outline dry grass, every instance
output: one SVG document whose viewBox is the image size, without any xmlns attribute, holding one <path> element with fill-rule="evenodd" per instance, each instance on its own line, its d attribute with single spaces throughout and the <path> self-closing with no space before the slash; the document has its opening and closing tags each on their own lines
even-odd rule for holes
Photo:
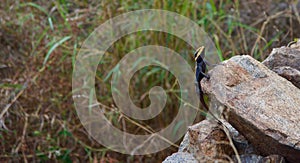
<svg viewBox="0 0 300 163">
<path fill-rule="evenodd" d="M 285 45 L 295 38 L 299 37 L 300 32 L 299 3 L 285 0 L 281 1 L 212 1 L 205 0 L 201 1 L 176 0 L 172 1 L 146 1 L 139 3 L 131 0 L 123 1 L 69 1 L 65 0 L 32 2 L 19 0 L 15 1 L 4 0 L 0 5 L 0 109 L 0 161 L 23 162 L 57 160 L 65 162 L 76 161 L 125 162 L 141 161 L 146 162 L 160 161 L 178 149 L 174 146 L 155 154 L 143 156 L 132 156 L 116 153 L 105 148 L 95 142 L 86 132 L 81 125 L 74 109 L 71 93 L 71 75 L 75 57 L 83 41 L 93 29 L 108 19 L 120 14 L 133 10 L 150 8 L 163 9 L 177 12 L 188 17 L 196 22 L 207 31 L 216 43 L 220 57 L 225 59 L 234 55 L 246 53 L 260 60 L 264 59 L 273 47 Z M 110 71 L 97 76 L 97 86 L 101 85 L 103 89 L 96 93 L 107 108 L 107 116 L 117 127 L 122 128 L 122 121 L 127 124 L 126 131 L 133 133 L 148 133 L 142 129 L 144 125 L 155 131 L 167 125 L 175 115 L 179 104 L 176 94 L 170 90 L 167 106 L 164 112 L 155 119 L 147 121 L 136 121 L 141 127 L 125 119 L 115 108 L 111 97 L 109 77 L 108 81 L 104 81 Z M 147 42 L 151 38 L 150 44 L 166 45 L 168 39 L 168 47 L 180 52 L 192 63 L 192 49 L 179 39 L 159 32 L 141 32 L 135 34 L 134 40 L 129 37 L 120 39 L 108 52 L 115 55 L 106 56 L 106 62 L 101 67 L 111 70 L 124 54 L 140 46 L 142 41 Z M 148 97 L 143 95 L 154 85 L 162 85 L 166 90 L 177 89 L 175 78 L 167 72 L 155 67 L 147 67 L 138 72 L 134 77 L 130 89 L 132 98 L 138 106 L 146 106 L 150 103 Z M 143 85 L 138 78 L 155 69 L 154 73 L 143 78 L 149 85 Z M 99 67 L 98 72 L 104 71 Z"/>
</svg>

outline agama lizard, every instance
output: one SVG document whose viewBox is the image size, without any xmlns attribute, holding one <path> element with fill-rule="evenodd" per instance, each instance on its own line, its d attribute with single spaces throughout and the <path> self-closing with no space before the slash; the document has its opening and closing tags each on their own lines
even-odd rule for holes
<svg viewBox="0 0 300 163">
<path fill-rule="evenodd" d="M 205 56 L 205 50 L 204 46 L 200 46 L 202 47 L 198 48 L 194 54 L 195 59 L 196 63 L 196 71 L 195 75 L 196 81 L 195 80 L 196 86 L 196 90 L 199 95 L 200 100 L 201 104 L 214 119 L 217 120 L 218 124 L 220 124 L 221 126 L 222 123 L 209 109 L 204 100 L 204 94 L 201 87 L 201 80 L 204 78 L 210 79 L 210 76 L 206 74 L 205 75 L 206 68 L 206 64 L 203 58 L 201 58 Z M 225 127 L 227 128 L 226 125 Z"/>
<path fill-rule="evenodd" d="M 205 75 L 206 67 L 206 63 L 204 61 L 202 57 L 204 57 L 205 54 L 205 50 L 204 46 L 200 46 L 202 47 L 198 48 L 194 54 L 196 65 L 196 70 L 195 77 L 196 81 L 195 82 L 196 86 L 196 90 L 199 95 L 200 101 L 203 107 L 207 110 L 209 110 L 204 100 L 203 92 L 201 86 L 201 81 L 204 77 L 208 79 L 210 78 L 206 73 Z"/>
</svg>

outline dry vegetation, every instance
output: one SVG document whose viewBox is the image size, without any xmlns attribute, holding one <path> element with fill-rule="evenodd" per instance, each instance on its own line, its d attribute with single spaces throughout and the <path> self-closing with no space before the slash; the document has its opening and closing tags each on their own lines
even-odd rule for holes
<svg viewBox="0 0 300 163">
<path fill-rule="evenodd" d="M 202 0 L 204 1 L 176 0 L 161 1 L 153 0 L 146 0 L 138 2 L 133 0 L 110 1 L 104 0 L 100 2 L 92 0 L 78 1 L 61 0 L 43 1 L 3 0 L 0 4 L 0 155 L 0 161 L 16 162 L 60 160 L 64 162 L 79 161 L 127 162 L 140 161 L 147 162 L 160 161 L 177 150 L 175 146 L 155 154 L 143 156 L 132 156 L 116 153 L 105 148 L 100 145 L 88 135 L 80 123 L 73 105 L 71 88 L 72 70 L 76 55 L 82 43 L 95 28 L 108 19 L 120 14 L 133 10 L 154 8 L 173 11 L 188 17 L 204 28 L 214 41 L 217 47 L 221 58 L 225 59 L 238 54 L 248 54 L 260 60 L 264 59 L 273 47 L 283 46 L 300 36 L 300 19 L 299 15 L 300 5 L 297 1 L 279 0 L 256 1 Z M 121 121 L 127 124 L 126 131 L 133 133 L 146 133 L 143 129 L 128 121 L 115 109 L 110 90 L 110 72 L 100 73 L 111 69 L 128 52 L 142 45 L 155 44 L 168 47 L 181 53 L 192 64 L 192 54 L 193 50 L 178 38 L 157 32 L 136 32 L 133 37 L 125 37 L 114 44 L 109 50 L 104 62 L 99 67 L 96 80 L 98 89 L 98 99 L 107 106 L 107 116 L 115 126 L 122 128 Z M 170 91 L 166 108 L 162 114 L 153 120 L 136 122 L 153 129 L 157 130 L 168 124 L 176 114 L 176 109 L 179 104 L 175 91 L 177 87 L 173 76 L 167 72 L 157 67 L 146 67 L 137 73 L 132 80 L 130 90 L 133 101 L 139 106 L 143 107 L 149 105 L 149 98 L 143 95 L 154 85 L 160 85 Z M 151 83 L 146 86 L 142 83 Z"/>
</svg>

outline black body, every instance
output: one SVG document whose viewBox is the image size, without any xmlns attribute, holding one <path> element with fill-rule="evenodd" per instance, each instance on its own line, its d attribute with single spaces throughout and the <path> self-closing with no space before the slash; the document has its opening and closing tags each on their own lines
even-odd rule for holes
<svg viewBox="0 0 300 163">
<path fill-rule="evenodd" d="M 210 111 L 204 100 L 204 94 L 201 87 L 201 81 L 204 77 L 205 78 L 209 79 L 210 77 L 209 75 L 205 74 L 206 70 L 206 64 L 203 58 L 205 55 L 205 51 L 204 47 L 200 47 L 195 53 L 194 55 L 196 63 L 196 71 L 195 76 L 196 90 L 199 96 L 199 97 L 201 104 L 214 119 L 218 121 L 216 122 L 220 125 L 223 123 L 213 114 Z M 226 125 L 225 127 L 227 128 Z"/>
<path fill-rule="evenodd" d="M 205 74 L 206 68 L 206 64 L 203 59 L 202 56 L 203 58 L 205 54 L 205 50 L 204 47 L 200 47 L 195 53 L 194 55 L 196 63 L 196 71 L 195 75 L 196 81 L 196 90 L 199 95 L 200 101 L 203 107 L 207 110 L 209 110 L 204 100 L 203 92 L 201 86 L 201 81 L 204 77 L 208 79 L 209 79 L 209 76 Z"/>
</svg>

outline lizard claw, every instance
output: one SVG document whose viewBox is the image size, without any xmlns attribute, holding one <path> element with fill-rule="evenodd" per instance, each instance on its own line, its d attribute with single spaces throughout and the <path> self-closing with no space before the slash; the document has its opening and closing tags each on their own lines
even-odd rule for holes
<svg viewBox="0 0 300 163">
<path fill-rule="evenodd" d="M 209 81 L 210 77 L 209 74 L 208 76 L 207 74 L 206 77 Z"/>
</svg>

